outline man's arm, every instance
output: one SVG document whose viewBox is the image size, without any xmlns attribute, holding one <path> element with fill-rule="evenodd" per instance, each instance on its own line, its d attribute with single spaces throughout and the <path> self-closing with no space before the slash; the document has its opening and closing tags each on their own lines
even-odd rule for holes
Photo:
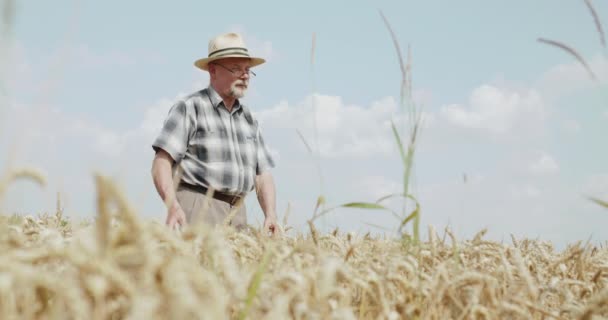
<svg viewBox="0 0 608 320">
<path fill-rule="evenodd" d="M 259 204 L 265 215 L 264 229 L 273 233 L 273 234 L 278 232 L 276 209 L 276 194 L 274 181 L 269 169 L 256 176 L 255 182 L 257 197 Z"/>
<path fill-rule="evenodd" d="M 151 172 L 155 187 L 158 193 L 168 209 L 166 223 L 171 229 L 177 224 L 182 226 L 185 225 L 185 215 L 178 202 L 176 196 L 174 189 L 174 183 L 172 173 L 172 167 L 174 160 L 166 151 L 159 149 L 154 158 Z"/>
</svg>

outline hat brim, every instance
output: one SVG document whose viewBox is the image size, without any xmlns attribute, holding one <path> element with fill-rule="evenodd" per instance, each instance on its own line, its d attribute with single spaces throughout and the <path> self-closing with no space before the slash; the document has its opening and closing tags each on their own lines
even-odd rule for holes
<svg viewBox="0 0 608 320">
<path fill-rule="evenodd" d="M 195 61 L 194 65 L 200 69 L 207 71 L 208 71 L 208 66 L 211 62 L 228 58 L 241 58 L 250 59 L 251 63 L 250 67 L 254 67 L 262 64 L 266 62 L 266 60 L 262 58 L 256 57 L 245 57 L 242 55 L 226 55 L 226 56 L 206 58 L 202 58 Z"/>
</svg>

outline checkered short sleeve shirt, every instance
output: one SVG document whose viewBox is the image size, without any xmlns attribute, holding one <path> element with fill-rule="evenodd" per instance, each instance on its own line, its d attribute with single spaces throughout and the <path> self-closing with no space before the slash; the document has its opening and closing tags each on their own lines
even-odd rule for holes
<svg viewBox="0 0 608 320">
<path fill-rule="evenodd" d="M 237 100 L 231 112 L 226 109 L 220 96 L 211 86 L 205 89 L 195 93 L 175 103 L 170 110 L 159 135 L 152 144 L 153 150 L 163 149 L 183 168 L 183 179 L 187 184 L 200 185 L 222 192 L 235 195 L 243 195 L 253 189 L 255 176 L 275 166 L 274 162 L 264 141 L 257 121 L 248 109 Z"/>
</svg>

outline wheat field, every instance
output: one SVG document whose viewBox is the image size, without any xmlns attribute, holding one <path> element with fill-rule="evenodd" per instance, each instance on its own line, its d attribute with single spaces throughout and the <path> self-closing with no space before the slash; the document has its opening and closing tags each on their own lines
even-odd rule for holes
<svg viewBox="0 0 608 320">
<path fill-rule="evenodd" d="M 253 226 L 240 233 L 228 227 L 210 228 L 204 225 L 191 225 L 181 232 L 174 232 L 158 222 L 142 219 L 130 206 L 123 193 L 107 178 L 96 175 L 97 195 L 97 213 L 93 222 L 77 223 L 64 216 L 59 207 L 56 213 L 36 216 L 0 215 L 0 319 L 586 319 L 608 319 L 608 244 L 574 243 L 561 250 L 556 250 L 551 242 L 513 238 L 507 243 L 486 240 L 484 229 L 471 239 L 458 239 L 447 229 L 438 231 L 429 226 L 427 240 L 416 242 L 410 238 L 382 237 L 336 231 L 325 234 L 318 233 L 311 221 L 309 232 L 269 237 Z M 409 118 L 412 122 L 408 143 L 403 143 L 394 124 L 393 129 L 405 167 L 403 194 L 408 195 L 409 170 L 412 166 L 420 114 L 415 109 Z M 410 57 L 405 64 L 400 54 L 401 50 L 387 20 L 382 15 L 396 46 L 403 78 L 401 99 L 411 94 Z M 0 180 L 0 198 L 12 180 L 24 177 L 44 182 L 37 172 L 13 171 Z M 543 42 L 569 51 L 594 75 L 582 58 L 572 49 L 554 40 L 538 39 Z M 585 1 L 593 14 L 605 48 L 604 34 L 591 4 Z M 417 229 L 419 215 L 411 216 Z"/>
<path fill-rule="evenodd" d="M 551 244 L 536 240 L 514 239 L 507 244 L 484 240 L 484 230 L 470 240 L 457 240 L 449 230 L 438 232 L 429 227 L 429 238 L 419 244 L 400 239 L 338 232 L 321 234 L 312 227 L 310 232 L 271 238 L 261 234 L 255 227 L 239 233 L 229 227 L 209 228 L 203 225 L 190 226 L 181 232 L 171 231 L 160 223 L 142 219 L 132 210 L 120 191 L 110 180 L 97 175 L 98 212 L 94 222 L 81 224 L 72 222 L 59 212 L 34 217 L 0 216 L 0 314 L 3 319 L 603 319 L 608 318 L 608 247 L 577 242 L 558 252 Z"/>
</svg>

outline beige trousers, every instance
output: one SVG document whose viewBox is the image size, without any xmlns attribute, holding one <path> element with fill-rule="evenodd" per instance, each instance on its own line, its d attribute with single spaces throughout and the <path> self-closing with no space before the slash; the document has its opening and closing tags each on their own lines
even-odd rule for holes
<svg viewBox="0 0 608 320">
<path fill-rule="evenodd" d="M 176 197 L 186 216 L 186 220 L 188 224 L 203 222 L 213 226 L 219 225 L 223 224 L 226 218 L 234 211 L 236 211 L 234 215 L 228 224 L 240 231 L 244 229 L 247 225 L 246 208 L 244 200 L 237 203 L 233 206 L 225 202 L 213 198 L 207 199 L 206 195 L 189 189 L 179 187 L 176 191 Z"/>
</svg>

